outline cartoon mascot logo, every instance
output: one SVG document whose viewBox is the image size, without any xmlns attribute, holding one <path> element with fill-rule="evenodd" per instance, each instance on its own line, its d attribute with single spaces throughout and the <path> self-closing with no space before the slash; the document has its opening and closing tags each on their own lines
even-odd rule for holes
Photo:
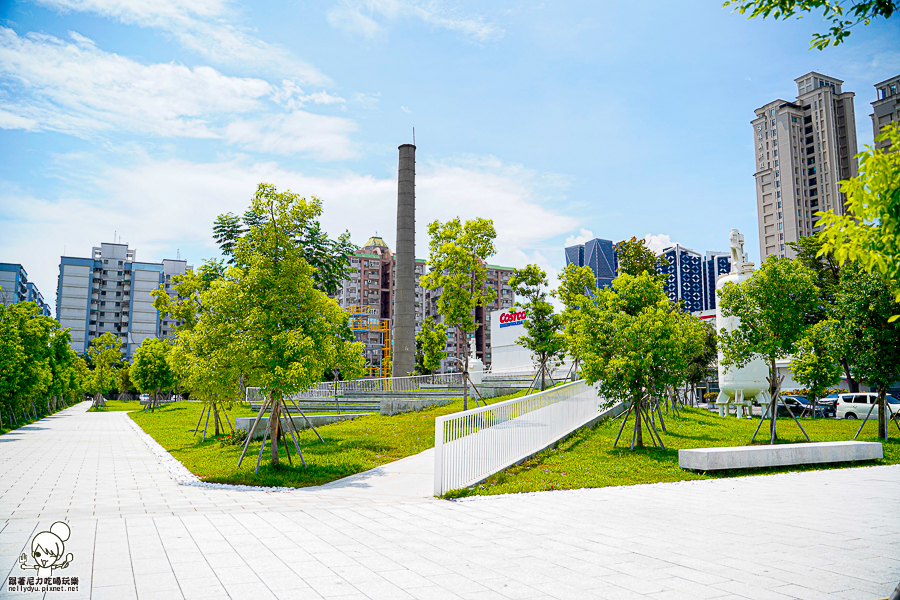
<svg viewBox="0 0 900 600">
<path fill-rule="evenodd" d="M 70 538 L 70 527 L 65 523 L 59 520 L 51 526 L 49 531 L 44 531 L 35 535 L 31 543 L 31 553 L 35 563 L 33 566 L 27 564 L 27 556 L 23 553 L 20 557 L 21 568 L 37 570 L 37 577 L 50 577 L 55 569 L 66 569 L 74 558 L 72 553 L 64 554 L 65 547 L 64 542 Z"/>
</svg>

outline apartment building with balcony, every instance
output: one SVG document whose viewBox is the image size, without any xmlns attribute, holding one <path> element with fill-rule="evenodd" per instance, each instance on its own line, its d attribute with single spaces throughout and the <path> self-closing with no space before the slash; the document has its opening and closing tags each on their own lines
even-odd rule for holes
<svg viewBox="0 0 900 600">
<path fill-rule="evenodd" d="M 858 164 L 856 159 L 857 147 L 853 93 L 842 91 L 842 80 L 812 72 L 795 79 L 797 96 L 795 101 L 775 100 L 757 109 L 751 123 L 754 142 L 755 166 L 760 252 L 762 260 L 771 255 L 790 258 L 796 256 L 788 244 L 820 230 L 815 212 L 832 210 L 837 214 L 844 214 L 846 198 L 839 190 L 838 182 L 856 175 Z"/>
<path fill-rule="evenodd" d="M 7 306 L 19 302 L 35 302 L 46 317 L 51 315 L 50 307 L 45 301 L 42 294 L 34 283 L 29 281 L 27 273 L 22 264 L 10 263 L 0 263 L 0 304 Z"/>
<path fill-rule="evenodd" d="M 122 339 L 124 357 L 130 358 L 146 337 L 160 337 L 161 322 L 150 293 L 165 283 L 165 264 L 136 261 L 136 251 L 121 243 L 103 243 L 98 247 L 94 247 L 90 258 L 61 256 L 57 295 L 57 318 L 62 326 L 70 328 L 72 337 L 72 349 L 79 353 L 85 352 L 93 339 L 105 333 L 112 333 Z M 171 264 L 169 271 L 170 276 L 177 272 L 177 265 Z"/>
<path fill-rule="evenodd" d="M 884 81 L 875 84 L 876 92 L 876 100 L 872 102 L 873 112 L 870 116 L 872 120 L 874 137 L 878 137 L 885 126 L 891 123 L 900 122 L 900 74 Z M 884 149 L 890 146 L 888 139 L 876 143 L 876 149 Z"/>
<path fill-rule="evenodd" d="M 396 279 L 396 263 L 394 254 L 381 237 L 373 236 L 351 257 L 350 274 L 333 297 L 343 309 L 356 305 L 370 306 L 374 311 L 373 318 L 394 318 L 394 283 Z M 494 265 L 487 265 L 486 285 L 495 290 L 496 298 L 490 305 L 476 310 L 475 316 L 478 327 L 474 335 L 476 343 L 476 356 L 488 366 L 490 362 L 490 324 L 491 312 L 509 308 L 515 303 L 515 297 L 509 281 L 513 269 Z M 419 283 L 419 278 L 427 273 L 426 260 L 417 258 L 415 262 L 415 320 L 417 333 L 426 317 L 431 316 L 438 324 L 443 320 L 437 310 L 437 300 L 440 296 L 440 290 L 432 291 L 423 288 Z M 447 328 L 448 335 L 447 358 L 442 361 L 441 372 L 458 371 L 458 359 L 462 359 L 467 349 L 466 341 L 458 338 L 456 328 Z M 367 331 L 358 331 L 356 337 L 365 344 L 367 360 L 375 360 L 383 343 L 381 334 Z"/>
</svg>

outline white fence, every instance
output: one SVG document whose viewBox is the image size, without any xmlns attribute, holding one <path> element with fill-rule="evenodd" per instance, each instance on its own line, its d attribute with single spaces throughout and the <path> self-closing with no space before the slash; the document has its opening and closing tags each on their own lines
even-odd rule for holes
<svg viewBox="0 0 900 600">
<path fill-rule="evenodd" d="M 601 399 L 593 387 L 580 380 L 539 393 L 437 418 L 435 424 L 435 448 L 434 487 L 435 495 L 441 495 L 451 490 L 470 486 L 550 445 L 598 416 Z"/>
<path fill-rule="evenodd" d="M 321 382 L 293 396 L 295 400 L 310 398 L 321 398 L 334 397 L 336 392 L 340 395 L 355 392 L 411 392 L 429 389 L 429 386 L 447 386 L 462 387 L 464 382 L 463 375 L 458 373 L 427 375 L 403 377 L 358 379 L 334 382 Z M 263 398 L 258 389 L 250 387 L 246 391 L 246 402 L 261 402 Z"/>
</svg>

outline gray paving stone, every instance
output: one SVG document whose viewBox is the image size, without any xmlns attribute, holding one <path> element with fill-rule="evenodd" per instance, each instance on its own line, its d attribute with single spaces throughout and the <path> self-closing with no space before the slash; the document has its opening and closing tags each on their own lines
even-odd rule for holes
<svg viewBox="0 0 900 600">
<path fill-rule="evenodd" d="M 18 556 L 29 544 L 33 534 L 67 518 L 73 531 L 65 546 L 76 555 L 69 571 L 81 578 L 81 597 L 160 598 L 365 598 L 455 598 L 487 600 L 502 598 L 713 600 L 733 598 L 874 598 L 886 596 L 900 578 L 900 467 L 875 467 L 666 484 L 439 501 L 400 489 L 402 478 L 397 466 L 341 484 L 291 491 L 267 491 L 180 484 L 123 413 L 87 414 L 78 406 L 0 445 L 0 576 L 18 569 Z M 848 505 L 878 505 L 880 510 L 845 518 Z M 793 506 L 815 506 L 814 518 L 783 511 L 786 501 Z"/>
</svg>

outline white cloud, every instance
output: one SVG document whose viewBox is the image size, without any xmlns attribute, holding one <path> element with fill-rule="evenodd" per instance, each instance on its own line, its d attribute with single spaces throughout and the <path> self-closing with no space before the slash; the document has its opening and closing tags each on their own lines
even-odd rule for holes
<svg viewBox="0 0 900 600">
<path fill-rule="evenodd" d="M 569 247 L 577 245 L 582 245 L 596 237 L 592 231 L 580 227 L 578 235 L 569 235 L 565 240 L 564 246 Z"/>
<path fill-rule="evenodd" d="M 658 252 L 665 248 L 674 244 L 669 235 L 665 234 L 647 234 L 644 238 L 645 243 L 650 250 L 654 252 Z"/>
<path fill-rule="evenodd" d="M 34 120 L 44 128 L 85 136 L 89 131 L 115 128 L 167 136 L 214 137 L 206 117 L 224 113 L 243 112 L 261 108 L 260 99 L 273 92 L 269 83 L 259 79 L 227 77 L 209 67 L 190 68 L 174 64 L 144 65 L 118 55 L 101 51 L 81 36 L 74 37 L 75 43 L 68 43 L 53 37 L 34 33 L 20 37 L 12 29 L 0 28 L 0 72 L 16 98 L 13 110 L 22 118 Z"/>
<path fill-rule="evenodd" d="M 324 203 L 323 227 L 333 235 L 349 229 L 355 242 L 362 243 L 377 231 L 394 247 L 397 187 L 395 176 L 382 178 L 352 173 L 321 176 L 285 169 L 272 162 L 252 162 L 244 157 L 208 163 L 138 157 L 136 164 L 89 173 L 90 186 L 81 181 L 80 189 L 94 189 L 54 200 L 38 198 L 7 187 L 0 197 L 0 219 L 14 220 L 18 225 L 0 240 L 0 254 L 8 261 L 21 262 L 48 299 L 54 296 L 60 254 L 65 246 L 69 255 L 88 255 L 92 246 L 108 240 L 115 229 L 143 260 L 156 261 L 173 256 L 177 247 L 193 265 L 218 253 L 210 233 L 215 216 L 225 212 L 242 213 L 246 208 L 259 182 L 272 182 L 280 189 L 320 197 Z M 513 165 L 465 167 L 449 162 L 420 163 L 417 181 L 417 256 L 427 257 L 427 224 L 435 219 L 491 217 L 497 230 L 497 253 L 490 262 L 518 268 L 535 261 L 555 277 L 548 261 L 531 249 L 578 226 L 576 221 L 549 208 L 536 191 L 541 178 Z M 75 169 L 84 166 L 79 156 L 68 168 Z"/>
<path fill-rule="evenodd" d="M 224 136 L 229 142 L 236 143 L 247 149 L 279 154 L 292 154 L 301 153 L 308 154 L 321 160 L 336 160 L 352 158 L 358 155 L 349 142 L 349 134 L 356 130 L 356 124 L 349 120 L 337 117 L 318 115 L 302 111 L 295 111 L 287 115 L 270 115 L 263 119 L 249 120 L 237 120 L 227 125 Z"/>
<path fill-rule="evenodd" d="M 191 68 L 171 63 L 145 65 L 113 53 L 104 52 L 82 35 L 72 34 L 72 43 L 42 34 L 17 35 L 12 29 L 0 28 L 0 84 L 15 100 L 0 111 L 0 127 L 33 130 L 52 130 L 83 137 L 106 131 L 139 133 L 164 137 L 225 138 L 253 149 L 286 154 L 307 153 L 322 161 L 355 156 L 348 135 L 357 128 L 351 120 L 314 114 L 300 110 L 305 103 L 324 104 L 345 103 L 344 99 L 323 91 L 307 94 L 294 82 L 287 80 L 278 88 L 261 79 L 226 76 L 207 65 Z M 254 112 L 254 120 L 241 120 L 236 115 Z"/>
<path fill-rule="evenodd" d="M 406 113 L 411 114 L 412 112 L 408 107 L 401 105 L 400 107 L 402 111 Z"/>
<path fill-rule="evenodd" d="M 385 33 L 385 27 L 376 20 L 381 19 L 392 22 L 402 18 L 415 18 L 436 27 L 458 32 L 468 37 L 482 42 L 502 37 L 505 31 L 485 22 L 482 16 L 464 15 L 450 8 L 444 2 L 409 0 L 341 0 L 325 14 L 329 24 L 348 33 L 359 35 L 370 39 Z"/>
<path fill-rule="evenodd" d="M 272 69 L 302 81 L 317 84 L 326 83 L 329 79 L 312 66 L 297 59 L 282 49 L 270 45 L 238 29 L 227 22 L 229 18 L 233 20 L 240 18 L 230 7 L 230 3 L 223 0 L 38 0 L 41 4 L 67 12 L 88 12 L 129 24 L 163 30 L 175 37 L 184 46 L 216 62 L 243 65 L 249 64 L 268 69 Z"/>
</svg>

